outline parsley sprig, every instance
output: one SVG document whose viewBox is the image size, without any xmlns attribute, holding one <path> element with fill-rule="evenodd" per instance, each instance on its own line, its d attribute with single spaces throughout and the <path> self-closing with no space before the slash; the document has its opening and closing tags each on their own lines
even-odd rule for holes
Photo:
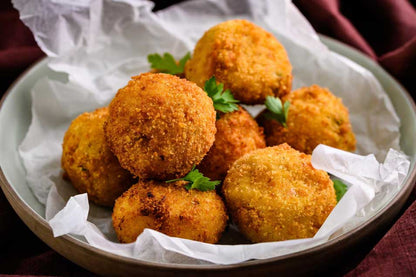
<svg viewBox="0 0 416 277">
<path fill-rule="evenodd" d="M 186 55 L 179 60 L 179 63 L 177 63 L 173 56 L 169 53 L 164 53 L 163 56 L 162 56 L 157 53 L 153 54 L 149 54 L 147 57 L 148 61 L 151 65 L 151 68 L 159 71 L 163 73 L 166 73 L 174 75 L 181 74 L 184 72 L 184 68 L 186 61 L 190 59 L 191 57 L 190 53 L 189 51 Z"/>
<path fill-rule="evenodd" d="M 224 85 L 221 83 L 217 84 L 215 77 L 215 75 L 205 82 L 204 89 L 208 95 L 213 101 L 215 110 L 226 113 L 238 110 L 238 106 L 237 104 L 239 101 L 235 99 L 229 89 L 224 91 Z"/>
<path fill-rule="evenodd" d="M 282 101 L 277 97 L 267 96 L 266 99 L 265 104 L 268 110 L 265 114 L 266 119 L 275 120 L 279 122 L 286 128 L 287 126 L 286 122 L 288 117 L 289 111 L 290 103 L 291 102 L 287 101 L 282 105 Z"/>
<path fill-rule="evenodd" d="M 177 181 L 186 181 L 189 183 L 184 187 L 188 190 L 193 189 L 197 189 L 201 191 L 207 191 L 214 190 L 217 185 L 220 184 L 220 181 L 212 181 L 207 177 L 206 177 L 201 173 L 194 166 L 190 172 L 185 176 L 181 178 L 166 181 L 166 183 L 169 183 Z"/>
<path fill-rule="evenodd" d="M 346 192 L 348 188 L 347 187 L 342 181 L 338 180 L 333 180 L 334 187 L 336 194 L 337 202 L 341 201 L 340 200 Z"/>
</svg>

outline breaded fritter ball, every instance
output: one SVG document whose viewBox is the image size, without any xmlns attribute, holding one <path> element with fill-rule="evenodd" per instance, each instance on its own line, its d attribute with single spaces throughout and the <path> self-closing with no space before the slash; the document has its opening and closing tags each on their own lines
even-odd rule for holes
<svg viewBox="0 0 416 277">
<path fill-rule="evenodd" d="M 112 216 L 114 228 L 120 242 L 127 243 L 135 241 L 145 228 L 150 228 L 171 236 L 211 243 L 216 243 L 219 239 L 226 226 L 228 218 L 225 206 L 221 198 L 217 195 L 215 191 L 207 191 L 203 192 L 195 189 L 187 190 L 185 187 L 186 182 L 182 181 L 178 181 L 168 184 L 164 182 L 152 180 L 141 180 L 116 200 Z"/>
<path fill-rule="evenodd" d="M 126 170 L 121 167 L 117 159 L 107 146 L 104 135 L 103 126 L 108 116 L 108 108 L 106 107 L 87 113 L 83 113 L 74 120 L 72 122 L 64 136 L 61 163 L 66 175 L 78 192 L 88 194 L 88 198 L 94 203 L 105 206 L 113 206 L 115 200 L 135 182 L 132 175 Z"/>
<path fill-rule="evenodd" d="M 264 242 L 313 237 L 337 203 L 333 183 L 326 172 L 312 168 L 310 155 L 298 152 L 286 144 L 255 150 L 239 159 L 235 162 L 228 172 L 223 185 L 223 192 L 232 219 L 238 226 L 242 234 L 253 242 Z"/>
<path fill-rule="evenodd" d="M 278 145 L 285 142 L 294 148 L 304 153 L 311 154 L 313 150 L 318 144 L 322 144 L 348 151 L 354 151 L 356 143 L 355 137 L 350 123 L 348 110 L 343 104 L 341 99 L 333 95 L 328 89 L 320 87 L 317 84 L 310 87 L 303 87 L 292 92 L 283 98 L 281 102 L 290 101 L 290 106 L 287 121 L 287 128 L 283 127 L 279 122 L 264 118 L 264 110 L 257 118 L 259 125 L 263 126 L 266 137 L 266 142 L 268 146 Z"/>
<path fill-rule="evenodd" d="M 273 35 L 256 25 L 246 20 L 231 20 L 219 24 L 209 29 L 197 43 L 192 58 L 185 64 L 185 77 L 203 87 L 206 81 L 214 75 L 217 81 L 224 84 L 225 88 L 231 90 L 235 98 L 246 104 L 263 104 L 267 96 L 282 96 L 290 92 L 292 80 L 292 67 L 284 48 Z"/>
<path fill-rule="evenodd" d="M 204 91 L 192 82 L 167 74 L 146 73 L 131 78 L 127 86 L 119 90 L 109 106 L 109 119 L 104 127 L 108 145 L 119 160 L 121 165 L 135 175 L 141 178 L 151 178 L 165 180 L 181 177 L 190 171 L 194 165 L 198 164 L 206 154 L 214 142 L 216 130 L 215 124 L 216 116 L 212 101 Z"/>
<path fill-rule="evenodd" d="M 246 110 L 240 106 L 238 110 L 233 112 L 222 114 L 216 123 L 217 132 L 215 136 L 215 141 L 213 145 L 198 167 L 201 172 L 212 180 L 223 180 L 232 164 L 236 160 L 245 154 L 259 148 L 264 148 L 266 145 L 263 130 Z"/>
</svg>

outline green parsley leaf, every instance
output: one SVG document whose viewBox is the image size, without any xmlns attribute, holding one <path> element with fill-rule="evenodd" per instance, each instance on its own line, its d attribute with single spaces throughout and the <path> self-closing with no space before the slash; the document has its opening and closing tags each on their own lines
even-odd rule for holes
<svg viewBox="0 0 416 277">
<path fill-rule="evenodd" d="M 224 91 L 224 85 L 220 83 L 218 85 L 214 76 L 205 82 L 204 89 L 208 95 L 213 101 L 215 110 L 226 113 L 238 110 L 238 106 L 237 104 L 239 101 L 235 99 L 229 89 Z"/>
<path fill-rule="evenodd" d="M 207 177 L 206 177 L 201 173 L 200 173 L 198 169 L 195 169 L 195 165 L 190 172 L 185 176 L 182 178 L 175 179 L 166 181 L 166 183 L 170 183 L 175 181 L 179 181 L 181 180 L 186 181 L 189 183 L 184 187 L 188 190 L 193 189 L 197 189 L 201 191 L 207 191 L 214 190 L 217 185 L 220 184 L 220 181 L 212 181 Z"/>
<path fill-rule="evenodd" d="M 336 194 L 337 201 L 338 203 L 348 189 L 347 185 L 345 185 L 342 181 L 338 180 L 333 180 L 334 187 Z"/>
<path fill-rule="evenodd" d="M 149 54 L 147 57 L 148 61 L 151 65 L 151 68 L 155 69 L 163 73 L 166 73 L 174 75 L 180 74 L 184 72 L 184 68 L 186 61 L 190 59 L 191 57 L 190 52 L 188 52 L 185 56 L 180 59 L 179 63 L 177 63 L 173 56 L 169 53 L 165 53 L 164 52 L 163 57 L 157 53 L 153 54 Z"/>
<path fill-rule="evenodd" d="M 287 101 L 282 105 L 281 99 L 277 97 L 267 96 L 266 99 L 265 104 L 268 110 L 265 114 L 266 119 L 275 120 L 281 123 L 285 128 L 287 127 L 286 122 L 288 117 L 289 111 L 290 103 L 291 102 Z"/>
</svg>

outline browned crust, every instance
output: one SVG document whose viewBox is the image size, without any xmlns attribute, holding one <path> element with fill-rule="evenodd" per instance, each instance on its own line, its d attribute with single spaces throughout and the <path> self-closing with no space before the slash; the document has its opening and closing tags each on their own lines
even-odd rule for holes
<svg viewBox="0 0 416 277">
<path fill-rule="evenodd" d="M 119 160 L 121 165 L 135 175 L 141 178 L 152 178 L 164 180 L 180 177 L 190 171 L 192 167 L 200 162 L 214 142 L 216 130 L 215 124 L 216 116 L 212 101 L 202 89 L 190 82 L 172 75 L 164 74 L 146 73 L 133 77 L 126 87 L 119 90 L 109 107 L 109 118 L 104 128 L 108 144 Z"/>
<path fill-rule="evenodd" d="M 185 65 L 185 77 L 202 87 L 207 80 L 213 76 L 227 88 L 231 90 L 235 98 L 246 104 L 263 104 L 267 96 L 282 96 L 290 92 L 292 82 L 291 67 L 286 51 L 273 35 L 256 25 L 246 20 L 231 20 L 219 24 L 209 29 L 198 42 L 194 50 L 193 56 Z"/>
<path fill-rule="evenodd" d="M 97 204 L 105 206 L 113 206 L 115 199 L 131 186 L 134 182 L 133 176 L 121 167 L 117 159 L 107 146 L 104 135 L 103 126 L 108 116 L 108 107 L 89 112 L 84 113 L 74 119 L 64 136 L 61 163 L 65 172 L 63 177 L 70 180 L 73 186 L 81 193 L 87 192 L 90 200 Z"/>
<path fill-rule="evenodd" d="M 198 169 L 206 176 L 213 180 L 223 180 L 225 177 L 228 170 L 231 166 L 233 162 L 245 154 L 259 148 L 264 148 L 266 145 L 263 130 L 246 110 L 239 106 L 239 110 L 229 113 L 221 114 L 220 119 L 216 121 L 217 132 L 215 136 L 215 141 L 209 152 L 198 166 Z"/>
<path fill-rule="evenodd" d="M 113 225 L 118 237 L 119 241 L 125 243 L 135 241 L 138 235 L 142 232 L 144 228 L 150 228 L 174 237 L 178 237 L 211 243 L 217 242 L 225 228 L 228 218 L 223 201 L 214 191 L 202 192 L 194 189 L 190 190 L 185 189 L 182 181 L 168 184 L 152 180 L 145 181 L 141 180 L 138 184 L 134 185 L 119 198 L 117 200 L 113 212 Z"/>
<path fill-rule="evenodd" d="M 223 191 L 232 220 L 238 225 L 241 232 L 250 240 L 254 242 L 276 241 L 311 237 L 316 233 L 336 204 L 336 197 L 332 182 L 325 171 L 313 169 L 310 156 L 295 150 L 285 143 L 278 146 L 255 150 L 237 160 L 229 170 L 223 185 Z"/>
<path fill-rule="evenodd" d="M 354 151 L 356 146 L 356 141 L 349 118 L 348 110 L 343 104 L 341 99 L 334 96 L 328 89 L 320 87 L 316 85 L 295 90 L 283 98 L 283 101 L 289 101 L 290 105 L 287 123 L 287 128 L 283 127 L 280 123 L 274 120 L 266 119 L 263 111 L 257 118 L 259 125 L 263 126 L 266 137 L 266 142 L 268 146 L 278 145 L 285 142 L 294 148 L 307 154 L 311 154 L 314 148 L 319 144 L 323 144 L 348 151 Z"/>
</svg>

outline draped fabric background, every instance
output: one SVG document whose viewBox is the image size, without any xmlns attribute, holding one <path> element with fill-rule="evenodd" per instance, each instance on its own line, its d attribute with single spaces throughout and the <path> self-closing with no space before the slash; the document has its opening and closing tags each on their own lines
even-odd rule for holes
<svg viewBox="0 0 416 277">
<path fill-rule="evenodd" d="M 380 64 L 405 86 L 412 96 L 416 98 L 416 0 L 293 0 L 300 10 L 318 32 L 334 38 L 352 46 L 366 54 Z M 337 268 L 327 268 L 332 275 L 363 276 L 416 276 L 416 188 L 413 193 L 395 222 L 366 241 L 357 249 L 340 258 L 344 262 Z M 30 275 L 91 276 L 90 273 L 62 257 L 47 246 L 28 230 L 13 211 L 1 191 L 0 194 L 0 248 L 0 274 Z M 23 70 L 44 55 L 37 46 L 30 31 L 19 19 L 18 14 L 9 1 L 0 1 L 0 91 L 2 95 Z M 179 1 L 155 0 L 156 4 L 155 9 L 161 9 Z"/>
</svg>

